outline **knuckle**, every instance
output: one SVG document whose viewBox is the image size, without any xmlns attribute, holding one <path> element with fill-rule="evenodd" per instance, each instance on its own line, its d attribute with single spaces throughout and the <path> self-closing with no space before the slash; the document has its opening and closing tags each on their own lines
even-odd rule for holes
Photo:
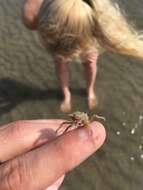
<svg viewBox="0 0 143 190">
<path fill-rule="evenodd" d="M 24 163 L 22 162 L 18 159 L 13 161 L 12 161 L 10 165 L 10 169 L 8 174 L 7 175 L 6 179 L 7 189 L 10 190 L 23 190 L 22 186 L 24 181 L 24 176 L 26 175 L 24 175 L 26 171 L 25 170 Z"/>
</svg>

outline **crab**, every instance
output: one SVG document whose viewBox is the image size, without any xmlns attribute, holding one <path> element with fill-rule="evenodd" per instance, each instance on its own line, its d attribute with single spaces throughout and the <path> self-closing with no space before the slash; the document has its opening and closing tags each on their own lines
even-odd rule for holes
<svg viewBox="0 0 143 190">
<path fill-rule="evenodd" d="M 65 128 L 62 133 L 64 133 L 68 131 L 69 129 L 73 129 L 81 127 L 88 127 L 91 122 L 95 120 L 95 118 L 101 119 L 105 120 L 105 118 L 101 116 L 96 115 L 92 115 L 91 118 L 87 113 L 83 112 L 78 111 L 74 112 L 70 114 L 69 113 L 70 120 L 63 122 L 56 131 L 56 133 L 59 133 L 61 128 L 62 130 L 65 126 Z"/>
</svg>

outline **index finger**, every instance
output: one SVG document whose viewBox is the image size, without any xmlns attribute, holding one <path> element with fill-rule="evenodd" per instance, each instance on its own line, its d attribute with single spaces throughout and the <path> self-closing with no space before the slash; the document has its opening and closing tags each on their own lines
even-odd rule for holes
<svg viewBox="0 0 143 190">
<path fill-rule="evenodd" d="M 11 160 L 0 167 L 1 171 L 0 176 L 0 185 L 1 189 L 5 189 L 9 190 L 14 188 L 17 189 L 27 189 L 31 190 L 36 189 L 45 189 L 56 181 L 60 177 L 78 165 L 86 159 L 92 154 L 100 148 L 104 142 L 106 135 L 105 129 L 101 123 L 97 122 L 93 122 L 87 127 L 82 127 L 69 132 L 62 135 L 50 142 L 45 144 L 34 150 L 20 156 L 15 159 Z"/>
<path fill-rule="evenodd" d="M 13 158 L 34 148 L 42 144 L 52 140 L 56 137 L 56 135 L 55 131 L 60 125 L 64 120 L 54 119 L 50 119 L 48 120 L 28 120 L 18 121 L 5 125 L 0 128 L 0 162 L 3 162 Z"/>
</svg>

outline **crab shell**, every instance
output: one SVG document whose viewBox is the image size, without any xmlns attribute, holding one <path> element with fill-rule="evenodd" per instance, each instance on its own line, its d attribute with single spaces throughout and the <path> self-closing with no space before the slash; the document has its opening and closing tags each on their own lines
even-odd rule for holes
<svg viewBox="0 0 143 190">
<path fill-rule="evenodd" d="M 82 121 L 80 122 L 87 124 L 85 123 L 89 123 L 90 120 L 88 114 L 84 112 L 80 112 L 79 111 L 75 112 L 71 113 L 73 114 L 69 114 L 69 116 L 72 120 L 73 121 Z"/>
</svg>

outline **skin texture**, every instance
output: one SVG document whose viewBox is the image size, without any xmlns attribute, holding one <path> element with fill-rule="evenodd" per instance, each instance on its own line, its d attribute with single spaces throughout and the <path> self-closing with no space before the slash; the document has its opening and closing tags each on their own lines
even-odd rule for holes
<svg viewBox="0 0 143 190">
<path fill-rule="evenodd" d="M 0 127 L 0 151 L 1 149 L 0 159 L 2 163 L 0 166 L 0 190 L 26 190 L 24 189 L 32 190 L 57 190 L 61 184 L 63 180 L 66 173 L 71 170 L 77 166 L 92 154 L 100 148 L 104 141 L 106 136 L 104 128 L 101 123 L 95 122 L 91 123 L 89 127 L 84 127 L 73 130 L 60 136 L 55 133 L 55 129 L 56 130 L 64 120 L 33 120 L 29 121 L 19 121 Z"/>
<path fill-rule="evenodd" d="M 85 78 L 87 82 L 87 86 L 88 106 L 91 111 L 96 105 L 97 104 L 96 97 L 94 90 L 94 86 L 96 77 L 97 69 L 97 63 L 98 53 L 96 52 L 90 52 L 90 53 L 83 55 L 81 55 L 81 59 L 83 60 L 83 64 L 85 69 Z M 69 78 L 68 65 L 66 61 L 58 57 L 54 57 L 54 61 L 57 78 L 63 94 L 63 101 L 61 102 L 60 109 L 63 112 L 70 112 L 72 108 L 71 101 L 71 93 L 69 87 Z M 37 16 L 42 3 L 43 3 L 43 0 L 25 0 L 23 8 L 23 22 L 28 29 L 33 30 L 37 30 L 38 23 L 38 19 Z"/>
</svg>

